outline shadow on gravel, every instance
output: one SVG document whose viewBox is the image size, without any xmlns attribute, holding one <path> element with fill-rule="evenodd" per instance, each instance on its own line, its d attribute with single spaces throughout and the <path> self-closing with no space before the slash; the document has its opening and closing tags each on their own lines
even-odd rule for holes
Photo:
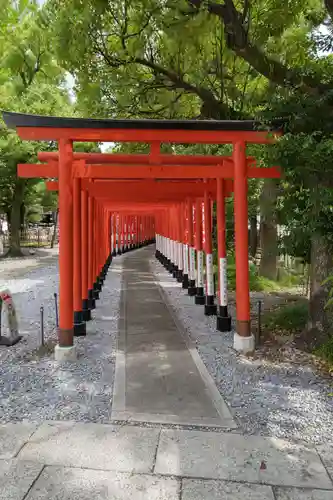
<svg viewBox="0 0 333 500">
<path fill-rule="evenodd" d="M 150 263 L 160 285 L 164 290 L 174 313 L 181 322 L 188 337 L 195 342 L 198 351 L 220 392 L 243 431 L 249 434 L 259 434 L 316 443 L 332 441 L 333 415 L 333 381 L 317 374 L 311 366 L 290 359 L 290 362 L 270 361 L 263 359 L 253 359 L 237 354 L 233 348 L 233 333 L 221 333 L 216 330 L 216 317 L 205 317 L 201 306 L 194 305 L 193 300 L 172 278 L 159 263 L 152 259 Z M 231 315 L 235 318 L 235 310 L 230 308 Z"/>
</svg>

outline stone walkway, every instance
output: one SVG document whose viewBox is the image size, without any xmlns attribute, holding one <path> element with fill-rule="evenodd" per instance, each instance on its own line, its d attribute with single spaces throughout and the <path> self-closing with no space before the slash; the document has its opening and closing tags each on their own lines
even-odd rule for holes
<svg viewBox="0 0 333 500">
<path fill-rule="evenodd" d="M 5 424 L 0 427 L 0 499 L 12 500 L 114 500 L 242 500 L 246 498 L 250 500 L 331 500 L 333 496 L 333 484 L 328 474 L 333 474 L 333 460 L 331 446 L 321 446 L 316 449 L 298 445 L 275 439 L 254 436 L 248 437 L 232 433 L 217 433 L 208 431 L 150 428 L 142 426 L 90 424 L 64 422 L 60 423 L 53 422 L 40 425 L 26 424 Z"/>
<path fill-rule="evenodd" d="M 114 389 L 110 424 L 49 421 L 41 423 L 24 422 L 0 425 L 0 500 L 177 500 L 307 500 L 333 500 L 333 448 L 331 444 L 309 446 L 269 437 L 243 435 L 237 427 L 193 345 L 188 341 L 171 313 L 167 302 L 148 266 L 153 251 L 147 247 L 122 257 L 123 278 Z M 95 314 L 99 317 L 98 329 L 109 322 L 108 305 L 102 301 Z M 85 355 L 87 362 L 92 354 L 88 348 Z"/>
<path fill-rule="evenodd" d="M 139 252 L 127 256 L 123 263 L 123 275 L 121 305 L 116 363 L 116 373 L 112 409 L 112 418 L 116 420 L 126 420 L 148 422 L 235 428 L 235 424 L 228 409 L 195 349 L 187 345 L 178 328 L 161 294 L 159 285 L 155 281 L 154 274 L 150 271 L 149 260 L 151 256 L 151 249 L 147 248 Z"/>
</svg>

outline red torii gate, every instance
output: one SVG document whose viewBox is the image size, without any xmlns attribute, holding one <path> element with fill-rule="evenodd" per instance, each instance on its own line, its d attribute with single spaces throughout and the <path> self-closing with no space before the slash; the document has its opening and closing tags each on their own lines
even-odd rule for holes
<svg viewBox="0 0 333 500">
<path fill-rule="evenodd" d="M 211 245 L 211 199 L 218 200 L 218 225 L 220 293 L 220 301 L 224 294 L 225 268 L 224 231 L 224 199 L 230 192 L 225 179 L 234 178 L 236 269 L 236 289 L 237 323 L 233 346 L 244 353 L 254 349 L 254 341 L 250 328 L 250 305 L 249 301 L 247 183 L 247 177 L 279 177 L 278 169 L 257 169 L 254 158 L 246 158 L 246 143 L 257 143 L 266 144 L 272 140 L 267 132 L 258 131 L 254 121 L 189 121 L 167 120 L 101 120 L 45 117 L 4 112 L 3 116 L 7 126 L 15 127 L 21 139 L 58 141 L 59 153 L 40 153 L 39 159 L 48 163 L 44 165 L 19 166 L 19 176 L 28 177 L 58 178 L 59 197 L 60 241 L 59 269 L 60 273 L 60 298 L 59 343 L 56 350 L 57 358 L 74 355 L 73 338 L 73 289 L 85 289 L 86 275 L 79 285 L 75 277 L 86 265 L 91 282 L 92 273 L 97 272 L 96 290 L 98 295 L 99 281 L 103 281 L 114 248 L 111 242 L 110 215 L 116 213 L 132 214 L 141 213 L 149 214 L 144 239 L 152 242 L 155 221 L 157 244 L 157 256 L 166 262 L 177 274 L 179 270 L 177 263 L 182 262 L 181 254 L 169 253 L 172 234 L 177 245 L 181 245 L 184 237 L 191 248 L 189 259 L 189 290 L 193 288 L 194 240 L 199 253 L 203 249 L 200 234 L 200 199 L 204 198 L 204 224 L 207 273 L 211 275 L 212 250 Z M 73 141 L 122 142 L 142 142 L 151 144 L 150 155 L 108 155 L 96 153 L 73 153 Z M 233 157 L 166 155 L 160 154 L 160 144 L 164 143 L 201 143 L 212 144 L 233 143 Z M 94 261 L 88 263 L 83 250 L 72 247 L 77 245 L 77 235 L 80 234 L 84 243 L 88 235 L 93 242 L 92 233 L 98 238 L 102 233 L 102 248 L 94 248 L 94 253 L 88 257 Z M 73 200 L 78 199 L 80 192 L 88 213 L 88 222 L 85 228 L 78 225 L 73 218 Z M 213 297 L 211 276 L 207 277 L 206 313 L 210 315 L 215 305 L 209 302 Z M 149 188 L 149 179 L 173 179 L 174 187 L 167 187 L 164 180 L 154 184 L 155 195 Z M 174 228 L 170 223 L 171 205 L 178 214 Z M 93 218 L 95 225 L 91 225 L 93 200 L 99 219 Z M 196 223 L 194 239 L 193 204 L 195 200 L 196 206 Z M 186 208 L 187 215 L 183 220 L 180 210 Z M 78 204 L 74 204 L 75 216 L 79 215 Z M 120 188 L 131 195 L 127 197 L 120 193 Z M 184 183 L 184 179 L 201 181 Z M 168 262 L 173 255 L 177 262 Z M 135 180 L 135 184 L 131 189 L 129 184 Z M 128 241 L 128 224 L 125 233 Z M 106 238 L 102 228 L 107 228 Z M 198 269 L 202 262 L 198 258 Z M 200 304 L 200 293 L 196 298 Z M 73 239 L 73 219 L 75 234 Z M 220 307 L 225 307 L 222 300 Z M 165 219 L 166 212 L 170 218 Z"/>
</svg>

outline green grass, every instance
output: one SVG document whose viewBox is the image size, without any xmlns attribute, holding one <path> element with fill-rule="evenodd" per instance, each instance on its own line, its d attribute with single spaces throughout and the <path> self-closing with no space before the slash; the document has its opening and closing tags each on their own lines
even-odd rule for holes
<svg viewBox="0 0 333 500">
<path fill-rule="evenodd" d="M 281 288 L 277 283 L 273 281 L 258 275 L 258 270 L 254 264 L 250 263 L 249 266 L 249 283 L 251 291 L 266 291 L 270 292 L 277 291 Z M 235 259 L 233 255 L 229 255 L 228 258 L 228 269 L 227 273 L 228 279 L 228 288 L 231 290 L 235 290 L 236 286 L 236 270 Z"/>
<path fill-rule="evenodd" d="M 302 278 L 301 276 L 289 273 L 285 270 L 279 273 L 280 275 L 279 280 L 274 281 L 259 275 L 257 267 L 254 263 L 249 263 L 249 283 L 251 291 L 262 292 L 276 292 L 300 285 Z M 236 290 L 236 271 L 235 258 L 234 254 L 228 254 L 228 268 L 227 272 L 228 284 L 228 290 Z M 217 280 L 218 271 L 216 266 L 214 266 L 215 275 Z"/>
<path fill-rule="evenodd" d="M 294 333 L 302 331 L 306 326 L 308 319 L 308 305 L 306 301 L 301 301 L 285 305 L 282 305 L 276 309 L 265 313 L 263 317 L 263 326 L 269 330 L 273 331 L 275 330 L 284 331 L 290 333 Z"/>
<path fill-rule="evenodd" d="M 326 360 L 333 368 L 333 338 L 330 338 L 329 340 L 314 351 L 314 354 Z"/>
</svg>

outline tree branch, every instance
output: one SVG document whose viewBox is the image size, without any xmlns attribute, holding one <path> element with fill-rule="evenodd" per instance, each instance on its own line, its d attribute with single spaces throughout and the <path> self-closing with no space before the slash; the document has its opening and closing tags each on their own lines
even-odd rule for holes
<svg viewBox="0 0 333 500">
<path fill-rule="evenodd" d="M 225 31 L 225 38 L 228 48 L 233 51 L 257 71 L 271 81 L 285 87 L 289 86 L 314 95 L 320 95 L 331 89 L 331 85 L 324 84 L 319 80 L 309 75 L 304 74 L 296 68 L 290 68 L 285 65 L 273 57 L 269 56 L 259 47 L 249 40 L 246 23 L 243 19 L 245 17 L 235 7 L 233 0 L 224 0 L 223 4 L 218 3 L 208 0 L 208 2 L 201 0 L 188 0 L 188 3 L 194 8 L 199 9 L 206 5 L 207 11 L 211 14 L 218 17 L 223 22 Z M 325 0 L 325 4 L 330 13 L 331 6 L 333 11 L 333 0 Z"/>
<path fill-rule="evenodd" d="M 152 70 L 156 77 L 164 77 L 170 84 L 164 83 L 164 88 L 171 90 L 180 89 L 186 92 L 197 95 L 202 100 L 203 104 L 202 111 L 204 110 L 205 116 L 207 118 L 218 119 L 228 119 L 233 112 L 227 105 L 219 101 L 210 90 L 202 86 L 189 83 L 178 73 L 167 69 L 154 62 L 152 58 L 148 59 L 143 57 L 132 57 L 127 59 L 121 60 L 110 55 L 104 42 L 102 47 L 100 45 L 95 37 L 95 51 L 100 54 L 108 65 L 113 68 L 116 68 L 130 64 L 136 64 L 141 65 Z"/>
<path fill-rule="evenodd" d="M 329 15 L 333 22 L 333 0 L 324 0 L 324 3 Z"/>
<path fill-rule="evenodd" d="M 207 118 L 212 118 L 219 119 L 229 117 L 229 108 L 223 103 L 217 100 L 211 91 L 204 87 L 197 85 L 193 85 L 182 78 L 181 75 L 171 70 L 166 69 L 157 64 L 143 58 L 135 57 L 132 62 L 142 65 L 151 69 L 156 74 L 163 75 L 172 83 L 174 88 L 182 89 L 189 93 L 197 95 L 205 104 L 205 108 L 207 112 Z"/>
</svg>

